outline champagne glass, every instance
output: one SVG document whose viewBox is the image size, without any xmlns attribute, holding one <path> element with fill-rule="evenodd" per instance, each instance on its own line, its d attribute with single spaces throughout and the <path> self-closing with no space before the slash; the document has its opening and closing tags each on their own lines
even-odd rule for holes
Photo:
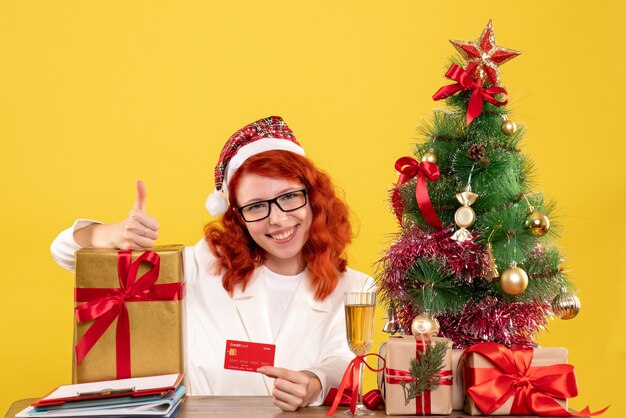
<svg viewBox="0 0 626 418">
<path fill-rule="evenodd" d="M 376 292 L 349 292 L 345 294 L 345 312 L 347 339 L 350 350 L 357 356 L 366 354 L 370 350 L 373 343 L 374 335 L 374 316 L 376 301 Z M 362 402 L 363 370 L 363 363 L 359 363 L 359 375 L 358 398 L 354 415 L 374 415 L 374 412 L 366 408 Z M 352 414 L 349 409 L 343 414 Z"/>
</svg>

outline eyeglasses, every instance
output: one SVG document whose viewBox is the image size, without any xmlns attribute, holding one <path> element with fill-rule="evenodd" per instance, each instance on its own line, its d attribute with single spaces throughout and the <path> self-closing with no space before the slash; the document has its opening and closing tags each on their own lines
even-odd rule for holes
<svg viewBox="0 0 626 418">
<path fill-rule="evenodd" d="M 278 196 L 272 199 L 259 201 L 237 208 L 242 217 L 245 222 L 254 222 L 262 220 L 270 216 L 271 209 L 271 204 L 275 203 L 278 208 L 284 212 L 289 212 L 294 211 L 303 207 L 307 204 L 307 189 L 302 189 L 300 190 L 292 191 Z"/>
</svg>

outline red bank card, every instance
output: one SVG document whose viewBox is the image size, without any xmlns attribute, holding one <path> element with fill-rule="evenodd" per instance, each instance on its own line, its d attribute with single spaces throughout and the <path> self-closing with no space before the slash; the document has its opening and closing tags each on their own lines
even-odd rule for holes
<svg viewBox="0 0 626 418">
<path fill-rule="evenodd" d="M 275 345 L 241 341 L 226 340 L 226 350 L 224 364 L 225 369 L 256 372 L 259 367 L 266 366 L 274 366 Z"/>
</svg>

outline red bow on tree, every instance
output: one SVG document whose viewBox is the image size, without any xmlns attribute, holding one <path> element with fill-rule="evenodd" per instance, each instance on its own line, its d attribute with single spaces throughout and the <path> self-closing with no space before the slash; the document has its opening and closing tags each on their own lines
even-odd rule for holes
<svg viewBox="0 0 626 418">
<path fill-rule="evenodd" d="M 466 114 L 466 127 L 477 117 L 482 113 L 483 104 L 485 100 L 495 106 L 504 106 L 508 101 L 508 97 L 501 101 L 495 99 L 495 95 L 501 93 L 507 96 L 507 91 L 501 87 L 495 87 L 483 88 L 483 79 L 474 80 L 471 75 L 458 65 L 453 64 L 446 73 L 446 77 L 456 81 L 457 83 L 441 87 L 433 96 L 433 100 L 439 100 L 444 99 L 453 95 L 460 91 L 472 90 Z"/>
<path fill-rule="evenodd" d="M 415 195 L 419 208 L 427 224 L 437 229 L 442 229 L 442 223 L 435 211 L 430 200 L 426 184 L 426 180 L 435 181 L 439 179 L 440 173 L 437 164 L 427 161 L 420 163 L 412 157 L 402 157 L 396 161 L 395 168 L 400 174 L 397 184 L 392 196 L 392 204 L 399 223 L 402 223 L 402 212 L 403 210 L 402 197 L 399 192 L 400 186 L 416 176 L 418 177 L 416 186 Z"/>
</svg>

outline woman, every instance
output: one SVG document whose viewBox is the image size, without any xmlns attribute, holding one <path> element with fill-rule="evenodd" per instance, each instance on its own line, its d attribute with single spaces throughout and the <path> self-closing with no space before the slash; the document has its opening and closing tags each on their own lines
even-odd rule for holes
<svg viewBox="0 0 626 418">
<path fill-rule="evenodd" d="M 186 385 L 190 395 L 272 395 L 275 404 L 283 410 L 292 411 L 304 406 L 321 404 L 329 389 L 337 385 L 352 355 L 346 343 L 343 298 L 344 292 L 372 290 L 374 286 L 371 277 L 347 268 L 343 252 L 351 237 L 347 206 L 335 195 L 330 179 L 309 161 L 289 128 L 280 117 L 269 117 L 253 123 L 236 132 L 224 146 L 215 173 L 216 190 L 208 199 L 207 206 L 214 216 L 224 214 L 220 220 L 209 223 L 205 228 L 205 236 L 197 245 L 184 249 L 184 272 L 187 289 L 185 304 Z M 158 237 L 159 222 L 145 212 L 146 191 L 142 181 L 137 181 L 137 201 L 127 218 L 119 223 L 104 224 L 80 220 L 57 237 L 50 248 L 59 265 L 73 270 L 75 251 L 81 247 L 149 249 Z M 262 367 L 254 373 L 223 369 L 226 339 L 276 344 L 275 367 Z"/>
</svg>

